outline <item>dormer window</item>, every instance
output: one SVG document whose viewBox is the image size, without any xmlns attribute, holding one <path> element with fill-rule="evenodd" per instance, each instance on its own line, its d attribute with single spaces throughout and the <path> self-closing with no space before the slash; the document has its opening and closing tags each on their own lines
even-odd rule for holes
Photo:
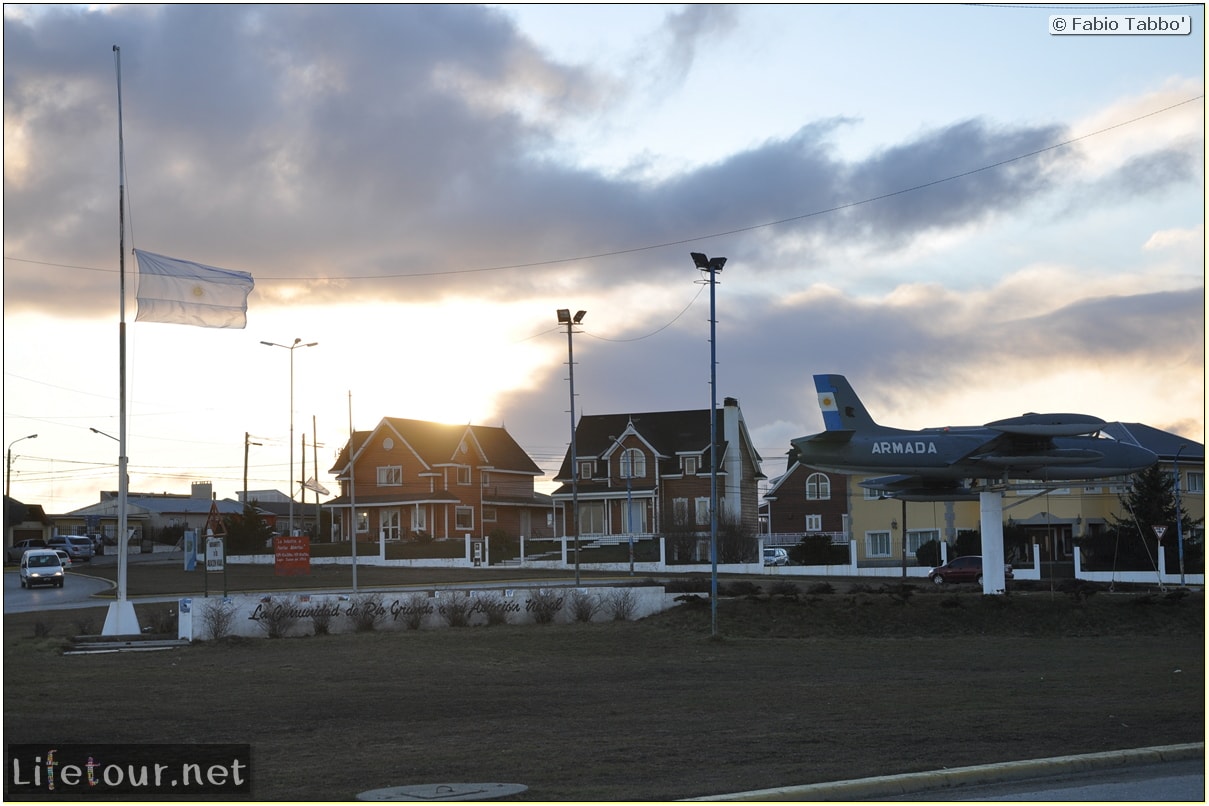
<svg viewBox="0 0 1209 806">
<path fill-rule="evenodd" d="M 646 476 L 646 468 L 645 455 L 641 450 L 635 449 L 625 449 L 620 456 L 620 478 L 641 478 Z"/>
<path fill-rule="evenodd" d="M 582 461 L 578 463 L 579 469 L 578 477 L 581 479 L 591 479 L 594 474 L 594 462 L 590 461 Z"/>
<path fill-rule="evenodd" d="M 685 456 L 682 461 L 684 475 L 695 475 L 698 473 L 699 461 L 699 457 L 693 456 Z"/>
</svg>

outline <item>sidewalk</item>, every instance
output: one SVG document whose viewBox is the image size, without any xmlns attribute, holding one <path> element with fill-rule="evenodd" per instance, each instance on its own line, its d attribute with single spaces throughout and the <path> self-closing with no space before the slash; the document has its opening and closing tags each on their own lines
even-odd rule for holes
<svg viewBox="0 0 1209 806">
<path fill-rule="evenodd" d="M 798 786 L 782 787 L 689 799 L 693 801 L 866 801 L 939 789 L 1040 778 L 1063 774 L 1146 764 L 1204 758 L 1204 742 L 1011 762 Z"/>
</svg>

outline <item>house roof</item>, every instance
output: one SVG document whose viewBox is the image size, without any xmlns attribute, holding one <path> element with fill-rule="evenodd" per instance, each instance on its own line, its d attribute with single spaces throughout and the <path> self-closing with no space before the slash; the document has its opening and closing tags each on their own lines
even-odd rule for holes
<svg viewBox="0 0 1209 806">
<path fill-rule="evenodd" d="M 661 464 L 661 474 L 679 474 L 679 456 L 698 454 L 704 462 L 710 462 L 710 418 L 708 409 L 680 411 L 587 415 L 581 417 L 575 431 L 577 460 L 589 460 L 600 459 L 616 447 L 617 441 L 631 424 L 637 435 L 651 446 Z M 717 441 L 721 455 L 725 455 L 727 445 L 723 438 L 724 420 L 720 406 L 716 420 Z M 556 477 L 555 481 L 569 481 L 571 477 L 571 457 L 568 449 Z"/>
<path fill-rule="evenodd" d="M 1119 441 L 1136 444 L 1153 452 L 1162 460 L 1174 460 L 1178 451 L 1180 460 L 1204 463 L 1204 445 L 1184 437 L 1140 423 L 1113 422 L 1104 426 L 1101 430 Z"/>
<path fill-rule="evenodd" d="M 185 495 L 127 493 L 127 513 L 167 515 L 208 515 L 212 503 L 216 505 L 220 514 L 240 514 L 244 511 L 242 503 L 230 499 L 214 500 L 203 498 L 196 498 Z M 66 516 L 103 515 L 116 515 L 118 506 L 117 492 L 107 492 L 102 494 L 102 500 L 98 503 L 68 512 Z"/>
<path fill-rule="evenodd" d="M 386 417 L 371 431 L 356 431 L 351 441 L 359 452 L 374 433 L 386 429 L 392 431 L 411 448 L 425 465 L 430 467 L 461 463 L 458 459 L 462 445 L 469 442 L 476 448 L 481 462 L 494 469 L 532 475 L 542 475 L 541 470 L 504 428 L 478 425 L 455 425 L 402 418 Z M 348 446 L 346 442 L 329 472 L 339 474 L 349 465 Z"/>
</svg>

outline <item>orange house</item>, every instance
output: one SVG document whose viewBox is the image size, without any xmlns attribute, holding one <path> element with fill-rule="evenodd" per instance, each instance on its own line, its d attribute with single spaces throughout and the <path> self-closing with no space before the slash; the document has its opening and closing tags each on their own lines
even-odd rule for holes
<svg viewBox="0 0 1209 806">
<path fill-rule="evenodd" d="M 357 538 L 363 541 L 481 537 L 501 532 L 510 537 L 548 537 L 553 532 L 547 524 L 551 511 L 551 498 L 534 491 L 534 479 L 543 473 L 504 428 L 470 425 L 455 425 L 387 417 L 371 431 L 358 431 L 343 448 L 330 472 L 340 480 L 340 495 L 323 506 L 332 510 L 339 534 L 333 539 L 347 541 L 351 533 L 350 518 L 355 506 Z"/>
</svg>

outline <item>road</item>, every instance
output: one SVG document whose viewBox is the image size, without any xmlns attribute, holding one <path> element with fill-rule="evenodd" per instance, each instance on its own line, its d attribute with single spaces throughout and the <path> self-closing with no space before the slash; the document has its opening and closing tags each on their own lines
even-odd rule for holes
<svg viewBox="0 0 1209 806">
<path fill-rule="evenodd" d="M 64 587 L 37 587 L 30 589 L 21 588 L 17 571 L 5 571 L 4 576 L 4 613 L 32 612 L 55 609 L 93 607 L 106 605 L 107 601 L 93 597 L 111 589 L 113 585 L 109 581 L 86 576 L 87 563 L 82 563 L 66 573 Z"/>
</svg>

